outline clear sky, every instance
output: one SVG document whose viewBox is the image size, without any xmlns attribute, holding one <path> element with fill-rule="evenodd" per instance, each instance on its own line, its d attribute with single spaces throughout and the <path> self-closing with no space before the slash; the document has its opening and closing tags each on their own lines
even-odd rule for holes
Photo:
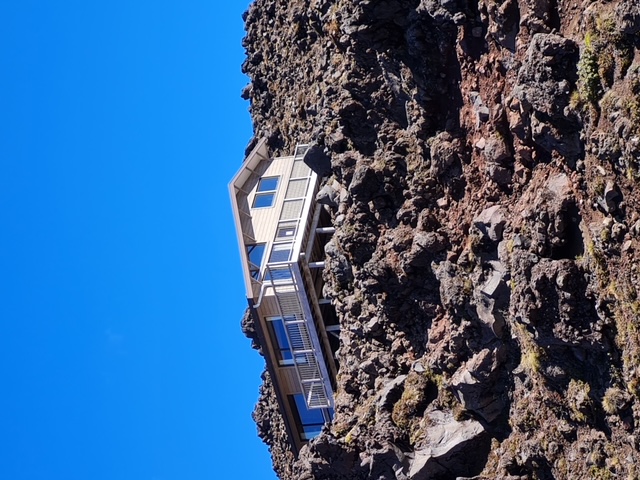
<svg viewBox="0 0 640 480">
<path fill-rule="evenodd" d="M 240 17 L 249 1 L 181 0 L 4 0 L 0 10 L 0 480 L 181 480 L 274 479 L 266 447 L 259 441 L 250 415 L 256 400 L 263 362 L 238 327 L 245 303 L 226 184 L 239 167 L 252 132 L 247 103 L 238 96 L 248 80 L 241 74 L 243 25 Z"/>
</svg>

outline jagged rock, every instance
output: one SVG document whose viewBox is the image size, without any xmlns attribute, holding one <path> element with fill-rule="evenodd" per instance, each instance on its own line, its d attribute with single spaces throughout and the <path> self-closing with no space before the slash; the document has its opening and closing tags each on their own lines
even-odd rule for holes
<svg viewBox="0 0 640 480">
<path fill-rule="evenodd" d="M 325 246 L 324 248 L 328 261 L 331 265 L 337 282 L 341 285 L 346 285 L 351 280 L 353 276 L 351 267 L 345 255 L 340 250 L 333 237 Z"/>
<path fill-rule="evenodd" d="M 512 180 L 512 174 L 508 169 L 495 164 L 490 164 L 488 167 L 488 174 L 490 179 L 500 186 L 505 187 L 509 186 Z"/>
<path fill-rule="evenodd" d="M 511 155 L 505 142 L 504 139 L 493 134 L 485 143 L 483 149 L 484 154 L 488 161 L 504 166 L 507 165 Z"/>
<path fill-rule="evenodd" d="M 413 243 L 415 247 L 425 250 L 431 253 L 436 253 L 446 248 L 447 243 L 446 238 L 442 235 L 436 232 L 418 232 L 414 237 Z"/>
<path fill-rule="evenodd" d="M 476 313 L 481 321 L 485 323 L 496 337 L 498 338 L 502 337 L 504 331 L 505 321 L 504 316 L 501 309 L 497 307 L 497 303 L 495 299 L 483 296 L 476 301 Z"/>
<path fill-rule="evenodd" d="M 486 282 L 482 287 L 481 292 L 491 298 L 498 299 L 504 296 L 506 291 L 506 285 L 503 278 L 505 273 L 498 271 L 494 270 L 491 274 Z"/>
<path fill-rule="evenodd" d="M 473 106 L 474 111 L 476 115 L 476 124 L 479 125 L 483 123 L 488 121 L 490 117 L 490 111 L 488 107 L 484 104 L 480 95 L 478 92 L 471 92 L 470 96 L 471 95 Z M 480 35 L 482 34 L 482 30 L 480 28 Z"/>
<path fill-rule="evenodd" d="M 326 185 L 316 194 L 316 201 L 320 204 L 327 205 L 334 208 L 337 208 L 338 204 L 337 200 L 338 194 L 331 185 Z"/>
<path fill-rule="evenodd" d="M 502 239 L 502 235 L 506 219 L 499 205 L 495 205 L 482 211 L 473 221 L 474 226 L 484 235 L 492 241 L 498 242 Z"/>
<path fill-rule="evenodd" d="M 454 140 L 448 132 L 442 132 L 432 140 L 430 151 L 431 151 L 431 171 L 434 177 L 442 176 L 455 162 L 459 162 L 460 144 L 455 140 Z"/>
<path fill-rule="evenodd" d="M 640 5 L 634 2 L 628 2 L 622 1 L 617 4 L 615 11 L 615 17 L 618 23 L 618 27 L 621 32 L 628 35 L 634 35 L 640 32 Z"/>
<path fill-rule="evenodd" d="M 312 145 L 306 151 L 303 158 L 304 163 L 308 166 L 321 177 L 325 177 L 331 175 L 332 171 L 331 164 L 331 157 L 323 147 L 316 145 Z"/>
<path fill-rule="evenodd" d="M 408 375 L 399 375 L 399 376 L 385 383 L 384 387 L 379 391 L 377 403 L 379 408 L 383 409 L 392 407 L 395 402 L 397 401 L 401 394 L 401 389 Z"/>
<path fill-rule="evenodd" d="M 409 461 L 404 452 L 390 442 L 381 448 L 374 449 L 363 456 L 360 466 L 369 473 L 369 478 L 374 478 L 383 480 L 410 480 L 406 473 Z"/>
<path fill-rule="evenodd" d="M 428 414 L 427 418 L 431 425 L 429 436 L 424 445 L 413 453 L 409 474 L 410 480 L 428 480 L 436 478 L 449 477 L 466 474 L 478 462 L 478 457 L 473 452 L 480 453 L 482 445 L 486 439 L 486 433 L 482 425 L 473 419 L 460 422 L 454 420 L 452 416 L 440 411 L 435 411 Z"/>
<path fill-rule="evenodd" d="M 251 345 L 253 349 L 260 351 L 262 347 L 261 347 L 256 330 L 255 329 L 255 325 L 251 313 L 250 309 L 247 309 L 241 321 L 241 328 L 244 335 L 251 340 Z"/>
<path fill-rule="evenodd" d="M 380 185 L 377 175 L 374 170 L 369 166 L 365 165 L 361 165 L 356 168 L 352 179 L 348 189 L 351 194 L 355 197 L 365 201 L 369 200 L 379 193 Z"/>
<path fill-rule="evenodd" d="M 511 0 L 502 4 L 494 3 L 488 4 L 489 14 L 492 20 L 489 26 L 489 34 L 493 36 L 499 44 L 511 51 L 515 51 L 516 47 L 516 41 L 518 30 L 518 19 L 519 15 L 518 8 L 518 2 Z"/>
<path fill-rule="evenodd" d="M 579 136 L 579 120 L 565 109 L 569 104 L 569 96 L 576 80 L 575 69 L 578 59 L 578 49 L 573 41 L 554 34 L 539 33 L 534 35 L 527 51 L 527 58 L 519 72 L 516 86 L 513 91 L 513 96 L 521 102 L 525 112 L 530 112 L 532 141 L 549 153 L 557 152 L 564 157 L 573 165 L 582 152 L 582 146 Z"/>
<path fill-rule="evenodd" d="M 499 350 L 484 349 L 469 360 L 463 369 L 456 372 L 451 381 L 451 388 L 459 400 L 466 409 L 474 412 L 490 423 L 497 419 L 504 409 L 505 404 L 495 382 L 497 381 L 499 374 L 498 370 L 504 361 L 503 356 Z"/>
<path fill-rule="evenodd" d="M 607 212 L 610 213 L 614 212 L 617 208 L 617 204 L 620 200 L 620 194 L 617 189 L 613 182 L 609 181 L 606 185 L 604 191 L 603 200 L 604 198 L 604 207 Z"/>
<path fill-rule="evenodd" d="M 611 237 L 617 241 L 619 242 L 622 241 L 627 231 L 627 226 L 622 223 L 614 223 L 611 228 Z"/>
</svg>

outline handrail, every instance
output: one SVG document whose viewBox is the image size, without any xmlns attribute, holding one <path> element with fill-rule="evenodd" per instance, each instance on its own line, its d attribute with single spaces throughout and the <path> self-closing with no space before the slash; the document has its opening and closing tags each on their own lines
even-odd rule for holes
<svg viewBox="0 0 640 480">
<path fill-rule="evenodd" d="M 329 374 L 323 357 L 321 345 L 304 287 L 300 270 L 297 262 L 278 262 L 278 264 L 266 264 L 270 279 L 278 271 L 285 274 L 280 275 L 281 280 L 271 282 L 280 316 L 283 322 L 285 334 L 294 360 L 293 364 L 308 407 L 308 409 L 333 408 L 333 393 Z"/>
</svg>

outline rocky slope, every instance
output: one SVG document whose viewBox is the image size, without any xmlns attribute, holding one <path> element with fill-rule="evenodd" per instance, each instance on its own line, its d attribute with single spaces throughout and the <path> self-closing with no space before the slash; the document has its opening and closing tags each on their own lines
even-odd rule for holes
<svg viewBox="0 0 640 480">
<path fill-rule="evenodd" d="M 255 0 L 246 14 L 246 72 L 252 81 L 242 95 L 250 100 L 256 138 L 267 137 L 273 153 L 291 153 L 296 143 L 315 142 L 331 156 L 332 172 L 324 192 L 332 204 L 336 235 L 327 247 L 326 292 L 335 305 L 342 325 L 335 422 L 295 458 L 286 446 L 267 377 L 255 415 L 261 437 L 271 446 L 275 470 L 283 480 L 329 479 L 570 478 L 639 478 L 640 342 L 639 332 L 640 178 L 640 1 L 484 0 Z"/>
</svg>

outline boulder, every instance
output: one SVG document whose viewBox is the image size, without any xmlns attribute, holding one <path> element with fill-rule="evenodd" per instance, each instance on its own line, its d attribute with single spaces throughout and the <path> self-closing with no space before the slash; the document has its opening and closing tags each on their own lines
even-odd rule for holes
<svg viewBox="0 0 640 480">
<path fill-rule="evenodd" d="M 355 170 L 350 184 L 348 188 L 349 192 L 355 197 L 362 201 L 369 201 L 378 194 L 381 185 L 374 169 L 367 165 L 359 165 Z"/>
<path fill-rule="evenodd" d="M 331 165 L 331 158 L 325 149 L 317 145 L 312 145 L 306 151 L 303 158 L 304 163 L 321 177 L 329 176 L 332 172 Z"/>
<path fill-rule="evenodd" d="M 474 226 L 485 236 L 494 242 L 498 242 L 502 239 L 502 235 L 506 219 L 500 206 L 497 204 L 482 211 L 473 221 Z"/>
<path fill-rule="evenodd" d="M 491 135 L 484 143 L 483 152 L 488 161 L 494 163 L 504 166 L 508 165 L 511 155 L 504 139 L 496 135 Z"/>
<path fill-rule="evenodd" d="M 616 186 L 613 182 L 609 181 L 606 185 L 604 191 L 604 207 L 607 213 L 613 213 L 617 208 L 618 203 L 621 199 L 621 196 Z"/>
<path fill-rule="evenodd" d="M 455 476 L 473 474 L 478 458 L 482 456 L 482 448 L 488 439 L 484 429 L 480 422 L 474 420 L 456 421 L 451 414 L 440 411 L 434 411 L 426 415 L 430 425 L 428 437 L 424 446 L 414 452 L 409 471 L 409 479 L 414 480 L 429 480 L 435 478 L 455 478 Z"/>
<path fill-rule="evenodd" d="M 393 405 L 400 397 L 402 393 L 402 388 L 407 377 L 407 375 L 400 375 L 386 383 L 378 395 L 377 405 L 381 409 L 391 409 Z"/>
<path fill-rule="evenodd" d="M 330 206 L 330 207 L 337 208 L 338 204 L 337 200 L 338 194 L 331 185 L 326 185 L 319 190 L 318 194 L 317 192 L 316 199 L 317 203 Z"/>
<path fill-rule="evenodd" d="M 451 387 L 455 395 L 466 409 L 475 413 L 488 422 L 492 422 L 501 415 L 505 405 L 496 384 L 499 374 L 498 370 L 502 362 L 502 355 L 499 349 L 484 349 L 471 358 L 464 367 L 454 374 L 451 381 Z"/>
</svg>

